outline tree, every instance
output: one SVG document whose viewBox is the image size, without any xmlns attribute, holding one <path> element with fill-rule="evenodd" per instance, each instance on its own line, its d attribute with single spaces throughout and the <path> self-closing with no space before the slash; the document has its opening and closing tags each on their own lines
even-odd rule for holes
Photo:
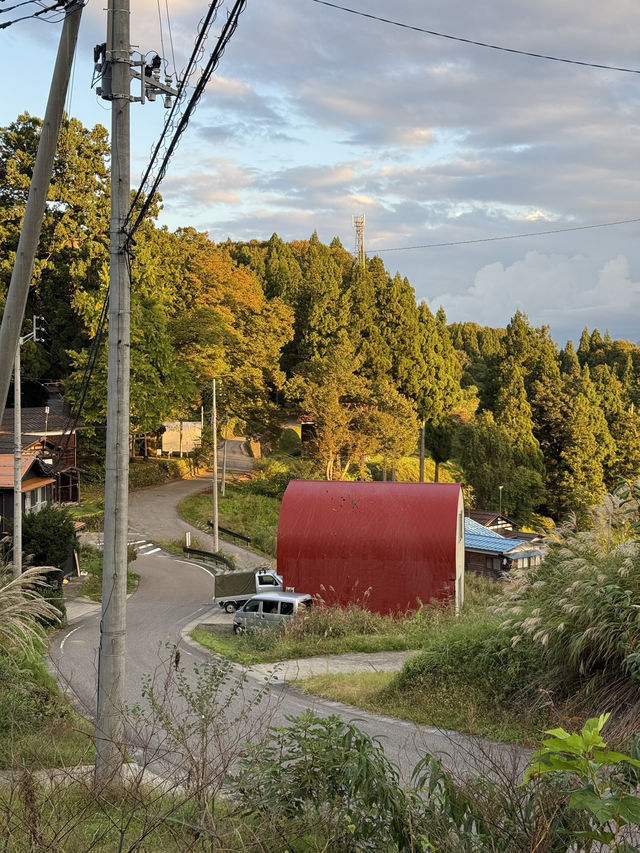
<svg viewBox="0 0 640 853">
<path fill-rule="evenodd" d="M 560 455 L 560 465 L 554 509 L 557 517 L 561 518 L 571 511 L 575 512 L 580 519 L 584 519 L 587 509 L 600 501 L 606 492 L 605 475 L 607 468 L 615 458 L 615 448 L 590 375 L 589 369 L 586 365 L 582 371 L 572 372 L 564 377 L 563 399 L 565 405 L 562 434 L 562 449 Z"/>
<path fill-rule="evenodd" d="M 463 468 L 465 480 L 472 488 L 474 505 L 479 508 L 498 508 L 500 492 L 499 486 L 503 486 L 503 511 L 521 523 L 530 521 L 532 513 L 544 498 L 544 485 L 539 472 L 518 462 L 506 432 L 496 424 L 490 412 L 481 413 L 474 423 L 461 424 L 455 436 L 454 454 Z"/>
<path fill-rule="evenodd" d="M 496 423 L 504 429 L 509 439 L 518 463 L 542 472 L 543 468 L 543 460 L 538 440 L 534 437 L 532 413 L 526 394 L 521 368 L 514 360 L 510 359 L 503 363 L 500 372 L 500 387 L 496 401 L 495 414 Z"/>
<path fill-rule="evenodd" d="M 425 444 L 435 464 L 434 477 L 434 482 L 439 482 L 439 468 L 441 464 L 449 460 L 452 454 L 453 444 L 456 428 L 456 424 L 451 416 L 444 416 L 435 422 L 427 422 L 425 426 Z"/>
<path fill-rule="evenodd" d="M 460 384 L 461 370 L 460 364 L 456 356 L 446 323 L 446 315 L 441 307 L 434 318 L 434 316 L 423 301 L 418 307 L 419 333 L 419 341 L 422 358 L 420 362 L 419 387 L 416 397 L 416 407 L 421 427 L 420 460 L 420 481 L 424 481 L 424 465 L 423 440 L 429 448 L 436 465 L 435 472 L 436 482 L 438 478 L 439 464 L 450 458 L 441 456 L 451 444 L 449 436 L 451 424 L 448 416 L 462 396 Z"/>
<path fill-rule="evenodd" d="M 353 347 L 344 331 L 334 346 L 324 357 L 317 356 L 299 367 L 297 372 L 287 383 L 286 389 L 289 399 L 298 402 L 301 411 L 312 418 L 315 432 L 315 442 L 318 455 L 322 461 L 325 477 L 328 481 L 334 479 L 334 475 L 348 469 L 352 461 L 362 456 L 362 432 L 358 428 L 358 423 L 364 408 L 370 404 L 369 389 L 366 381 L 356 375 L 358 365 L 354 356 Z"/>
<path fill-rule="evenodd" d="M 33 378 L 64 378 L 70 370 L 69 349 L 79 349 L 87 344 L 86 330 L 75 309 L 75 302 L 81 295 L 99 289 L 108 257 L 109 198 L 107 161 L 109 154 L 106 129 L 98 125 L 92 129 L 85 129 L 78 120 L 65 117 L 62 123 L 34 270 L 32 286 L 26 314 L 43 314 L 46 319 L 49 342 L 47 347 L 39 346 L 24 354 L 24 375 Z M 12 270 L 42 124 L 41 120 L 25 113 L 7 127 L 0 129 L 0 307 L 2 307 Z"/>
</svg>

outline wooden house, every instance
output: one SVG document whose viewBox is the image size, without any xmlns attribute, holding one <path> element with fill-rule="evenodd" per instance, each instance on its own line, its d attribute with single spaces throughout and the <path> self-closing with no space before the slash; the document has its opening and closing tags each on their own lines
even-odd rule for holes
<svg viewBox="0 0 640 853">
<path fill-rule="evenodd" d="M 53 472 L 39 457 L 31 455 L 23 455 L 22 462 L 21 488 L 23 513 L 35 512 L 53 500 L 53 488 L 56 482 Z M 13 525 L 14 505 L 14 454 L 0 453 L 0 529 L 3 534 L 11 533 Z"/>
<path fill-rule="evenodd" d="M 77 502 L 79 498 L 79 477 L 76 454 L 76 430 L 69 416 L 63 409 L 61 399 L 58 406 L 54 399 L 51 406 L 23 408 L 21 412 L 22 433 L 21 440 L 23 456 L 28 459 L 38 458 L 46 465 L 54 479 L 51 491 L 51 500 L 60 503 Z M 14 409 L 7 407 L 0 428 L 0 455 L 14 454 Z"/>
</svg>

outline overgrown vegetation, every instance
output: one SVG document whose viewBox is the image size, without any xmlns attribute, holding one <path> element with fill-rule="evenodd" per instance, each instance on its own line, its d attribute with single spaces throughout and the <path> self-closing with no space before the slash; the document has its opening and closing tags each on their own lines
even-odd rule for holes
<svg viewBox="0 0 640 853">
<path fill-rule="evenodd" d="M 36 567 L 30 568 L 17 578 L 11 578 L 10 567 L 2 567 L 0 571 L 0 768 L 28 766 L 42 762 L 56 765 L 60 762 L 77 763 L 92 752 L 86 736 L 92 727 L 74 714 L 51 678 L 42 659 L 45 649 L 43 624 L 51 624 L 60 617 L 60 613 L 49 599 L 41 594 L 48 584 L 48 576 Z"/>
<path fill-rule="evenodd" d="M 556 530 L 546 558 L 540 566 L 514 571 L 493 601 L 464 609 L 459 619 L 443 618 L 431 620 L 420 644 L 421 652 L 410 659 L 399 674 L 375 686 L 364 676 L 351 675 L 348 684 L 341 678 L 310 679 L 305 685 L 329 697 L 355 703 L 359 692 L 367 708 L 401 716 L 439 726 L 502 738 L 520 734 L 530 740 L 553 718 L 583 720 L 605 706 L 612 712 L 607 724 L 608 735 L 619 742 L 640 729 L 640 665 L 637 605 L 640 594 L 640 554 L 637 543 L 631 539 L 638 507 L 610 496 L 602 507 L 593 510 L 591 531 L 581 533 L 569 525 Z"/>
<path fill-rule="evenodd" d="M 276 557 L 276 538 L 280 501 L 277 497 L 251 492 L 245 483 L 227 483 L 225 496 L 219 496 L 219 524 L 251 539 L 251 549 L 269 557 Z M 188 521 L 206 532 L 211 531 L 206 524 L 212 517 L 211 491 L 186 497 L 180 503 L 178 508 L 181 515 Z"/>
<path fill-rule="evenodd" d="M 81 546 L 79 554 L 80 571 L 87 572 L 87 577 L 83 582 L 78 592 L 79 595 L 88 597 L 97 602 L 101 601 L 102 591 L 102 580 L 103 558 L 102 552 L 89 546 Z M 139 576 L 127 568 L 127 594 L 132 593 L 136 588 Z M 136 552 L 132 545 L 127 548 L 127 566 L 136 559 Z"/>
</svg>

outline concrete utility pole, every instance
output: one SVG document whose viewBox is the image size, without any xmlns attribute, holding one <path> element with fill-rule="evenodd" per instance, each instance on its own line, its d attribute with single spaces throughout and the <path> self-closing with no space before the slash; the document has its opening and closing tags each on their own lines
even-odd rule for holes
<svg viewBox="0 0 640 853">
<path fill-rule="evenodd" d="M 122 738 L 123 728 L 122 709 L 125 674 L 126 629 L 126 587 L 128 527 L 129 415 L 130 380 L 130 287 L 125 226 L 130 207 L 130 101 L 154 100 L 156 92 L 165 93 L 164 104 L 168 107 L 177 91 L 159 80 L 160 58 L 156 56 L 148 67 L 143 56 L 137 63 L 131 61 L 129 0 L 107 0 L 107 41 L 95 48 L 96 70 L 100 73 L 101 85 L 97 92 L 112 104 L 109 318 L 104 548 L 103 561 L 102 610 L 99 647 L 96 740 L 96 783 L 99 787 L 120 781 L 123 761 Z M 141 81 L 140 96 L 131 98 L 130 87 L 132 77 Z"/>
<path fill-rule="evenodd" d="M 96 784 L 101 787 L 118 779 L 124 758 L 121 749 L 123 725 L 122 707 L 125 673 L 126 590 L 128 515 L 130 319 L 130 297 L 124 227 L 130 204 L 130 36 L 129 0 L 108 0 L 108 24 L 104 71 L 109 83 L 109 91 L 102 94 L 112 102 L 109 316 L 105 504 L 101 634 L 99 649 L 96 741 Z"/>
<path fill-rule="evenodd" d="M 28 335 L 19 338 L 14 361 L 14 479 L 13 502 L 13 546 L 12 573 L 14 578 L 19 578 L 22 572 L 22 436 L 21 397 L 21 346 L 28 340 L 38 341 L 38 317 L 34 315 L 32 332 Z"/>
<path fill-rule="evenodd" d="M 213 451 L 213 487 L 212 491 L 213 497 L 213 552 L 217 553 L 219 549 L 218 514 L 218 469 L 217 438 L 217 417 L 216 394 L 216 379 L 214 378 L 212 382 L 212 414 L 211 418 Z"/>
<path fill-rule="evenodd" d="M 14 578 L 19 578 L 22 573 L 22 463 L 21 408 L 21 372 L 20 351 L 22 339 L 20 337 L 16 348 L 14 364 L 14 472 L 13 517 L 13 552 L 12 565 Z"/>
<path fill-rule="evenodd" d="M 60 126 L 65 103 L 84 0 L 73 0 L 65 6 L 66 15 L 63 26 L 37 152 L 22 226 L 9 288 L 0 327 L 0 424 L 3 420 L 11 374 L 11 368 L 19 342 L 36 252 L 49 189 Z"/>
<path fill-rule="evenodd" d="M 228 428 L 228 415 L 225 418 L 225 427 L 223 449 L 222 477 L 221 488 L 221 493 L 223 497 L 225 496 L 226 484 L 227 456 Z"/>
</svg>

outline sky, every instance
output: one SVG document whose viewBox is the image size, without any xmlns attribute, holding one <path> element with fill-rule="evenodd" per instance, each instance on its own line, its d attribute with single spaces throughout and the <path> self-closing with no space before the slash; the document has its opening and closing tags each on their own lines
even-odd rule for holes
<svg viewBox="0 0 640 853">
<path fill-rule="evenodd" d="M 193 226 L 217 240 L 268 239 L 275 231 L 283 240 L 306 239 L 315 231 L 325 243 L 337 235 L 348 250 L 355 250 L 352 216 L 364 213 L 366 254 L 380 254 L 390 273 L 400 272 L 434 311 L 442 304 L 450 322 L 467 320 L 503 328 L 517 309 L 525 311 L 533 325 L 547 325 L 561 347 L 571 337 L 576 344 L 584 326 L 640 343 L 640 222 L 504 240 L 498 238 L 640 218 L 640 74 L 555 62 L 481 47 L 416 31 L 409 26 L 519 50 L 640 71 L 637 34 L 640 28 L 640 6 L 630 0 L 599 4 L 565 0 L 487 0 L 482 4 L 459 0 L 345 0 L 344 7 L 407 25 L 403 28 L 308 0 L 250 0 L 159 188 L 165 202 L 159 221 L 168 227 Z M 0 69 L 5 85 L 0 103 L 0 126 L 6 126 L 24 111 L 41 116 L 44 112 L 61 24 L 30 19 L 0 30 Z M 169 71 L 185 65 L 207 3 L 194 0 L 132 0 L 132 42 L 145 52 L 154 51 L 166 57 Z M 83 14 L 68 109 L 87 126 L 110 124 L 109 105 L 91 90 L 94 44 L 105 40 L 105 3 L 89 0 Z M 132 181 L 136 187 L 165 117 L 160 98 L 154 103 L 132 105 Z M 0 0 L 0 23 L 40 8 L 36 3 L 5 12 L 11 0 Z M 215 37 L 227 12 L 221 7 Z"/>
</svg>

